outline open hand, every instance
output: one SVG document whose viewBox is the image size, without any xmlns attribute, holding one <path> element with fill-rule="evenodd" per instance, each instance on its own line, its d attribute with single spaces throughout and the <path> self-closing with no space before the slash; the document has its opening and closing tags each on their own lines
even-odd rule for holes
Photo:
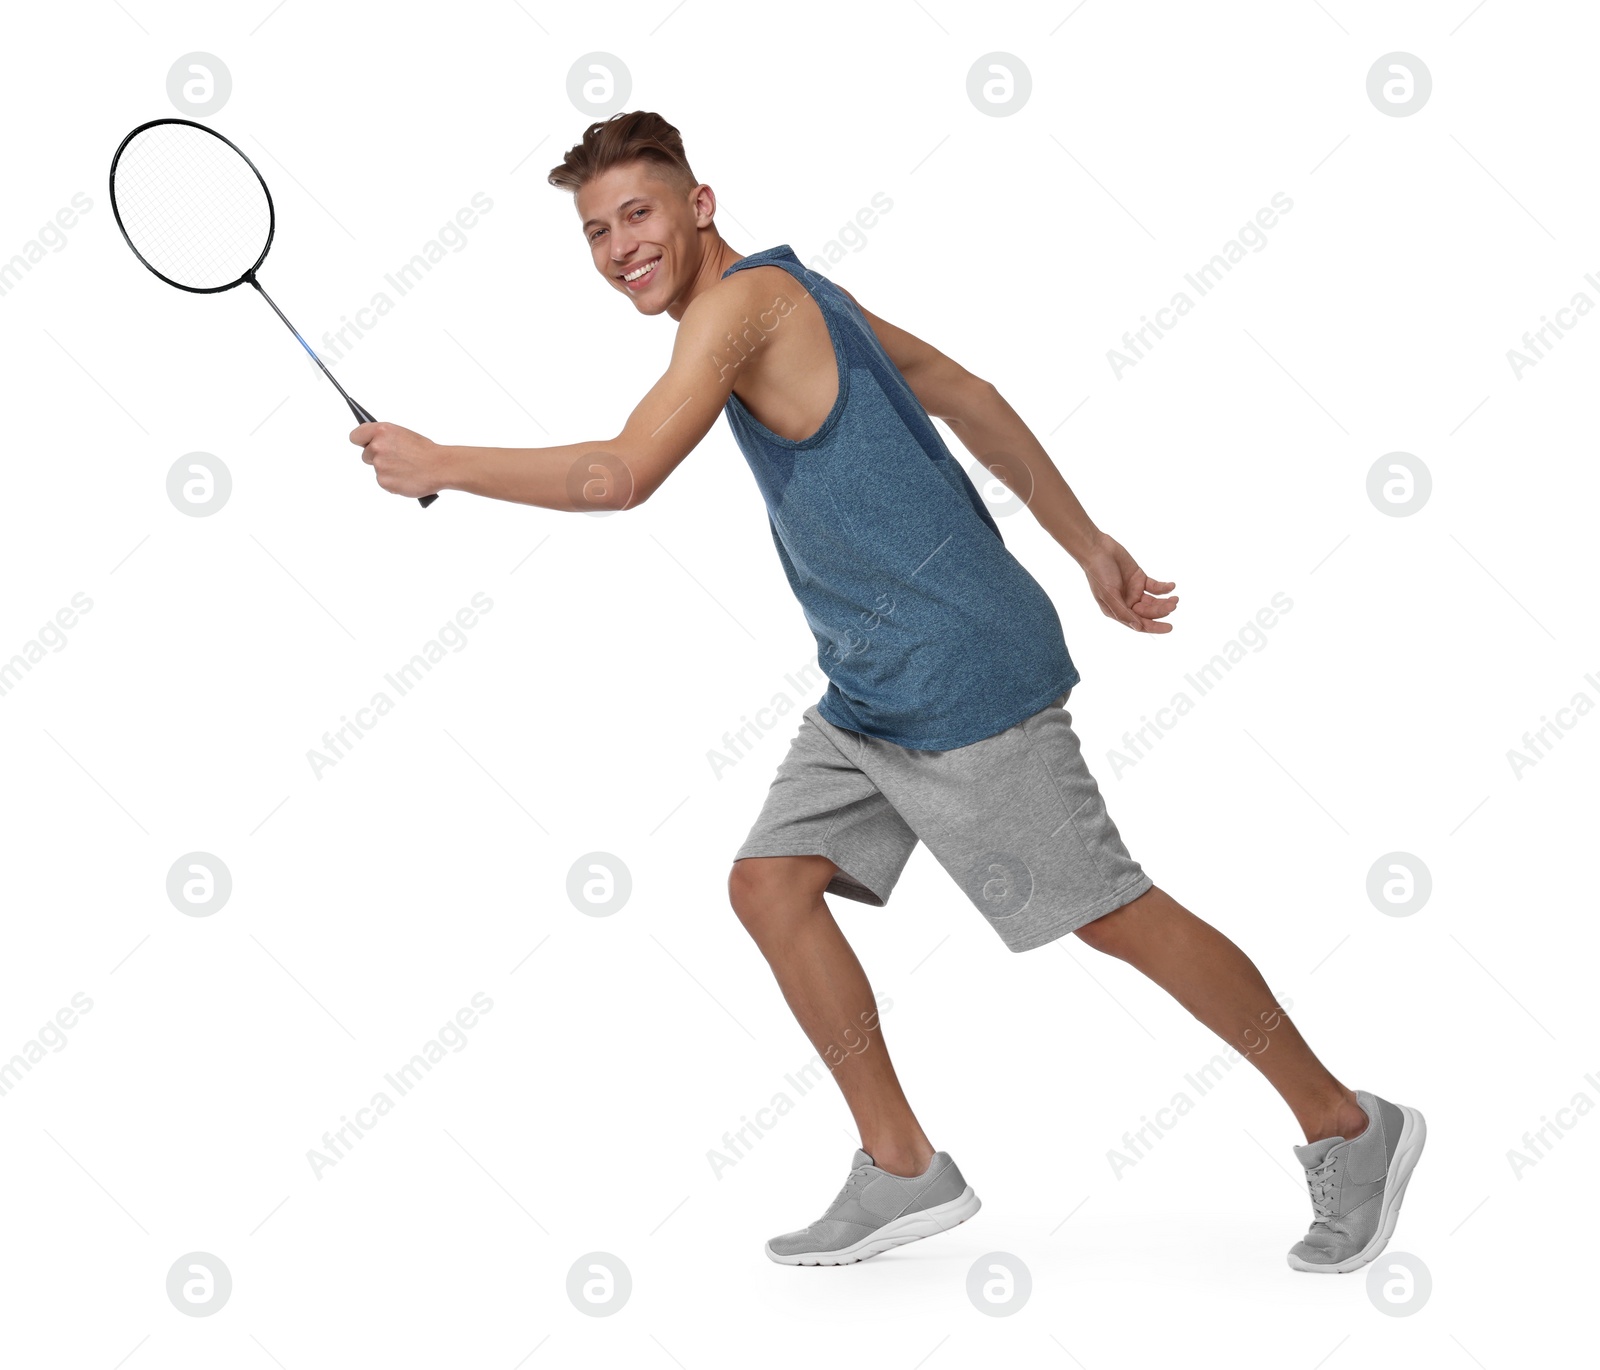
<svg viewBox="0 0 1600 1370">
<path fill-rule="evenodd" d="M 419 434 L 394 423 L 376 422 L 358 425 L 348 436 L 351 442 L 364 448 L 363 460 L 373 467 L 379 485 L 385 490 L 398 495 L 418 498 L 439 492 L 443 485 L 445 449 Z"/>
<path fill-rule="evenodd" d="M 1139 632 L 1166 633 L 1172 631 L 1172 624 L 1159 622 L 1174 610 L 1178 602 L 1176 595 L 1160 599 L 1174 589 L 1175 582 L 1161 582 L 1149 578 L 1128 552 L 1113 538 L 1101 533 L 1091 549 L 1079 559 L 1095 599 L 1104 614 Z"/>
</svg>

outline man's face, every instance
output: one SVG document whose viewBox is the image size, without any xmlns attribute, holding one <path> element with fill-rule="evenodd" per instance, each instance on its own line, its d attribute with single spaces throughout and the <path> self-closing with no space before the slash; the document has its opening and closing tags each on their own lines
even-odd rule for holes
<svg viewBox="0 0 1600 1370">
<path fill-rule="evenodd" d="M 696 232 L 699 221 L 694 192 L 675 188 L 648 159 L 636 159 L 594 177 L 577 192 L 575 202 L 595 266 L 615 290 L 628 294 L 640 314 L 661 314 L 690 283 L 698 261 Z M 710 188 L 695 188 L 707 196 Z"/>
</svg>

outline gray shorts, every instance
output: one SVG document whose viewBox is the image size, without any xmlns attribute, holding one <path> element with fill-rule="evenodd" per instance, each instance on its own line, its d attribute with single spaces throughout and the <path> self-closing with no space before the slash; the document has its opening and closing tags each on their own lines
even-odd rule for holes
<svg viewBox="0 0 1600 1370">
<path fill-rule="evenodd" d="M 1130 856 L 1106 809 L 1098 785 L 1087 769 L 1066 705 L 1070 690 L 1043 709 L 1002 733 L 947 751 L 918 750 L 835 726 L 810 705 L 772 782 L 756 823 L 734 857 L 822 854 L 840 868 L 826 891 L 875 906 L 884 906 L 914 847 L 920 839 L 1014 953 L 1044 945 L 1135 899 L 1152 887 L 1152 880 Z"/>
</svg>

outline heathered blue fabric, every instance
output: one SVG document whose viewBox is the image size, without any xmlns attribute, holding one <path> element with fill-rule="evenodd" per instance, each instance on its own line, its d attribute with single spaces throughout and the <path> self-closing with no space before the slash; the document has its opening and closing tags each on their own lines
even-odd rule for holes
<svg viewBox="0 0 1600 1370">
<path fill-rule="evenodd" d="M 760 488 L 783 569 L 817 641 L 819 665 L 830 680 L 817 709 L 829 723 L 915 749 L 945 751 L 994 736 L 1047 706 L 1079 681 L 1055 608 L 1041 586 L 1005 546 L 992 514 L 856 305 L 830 279 L 803 266 L 787 243 L 748 255 L 722 273 L 773 265 L 788 271 L 815 300 L 826 320 L 840 374 L 836 401 L 818 430 L 799 442 L 774 434 L 731 393 L 723 412 Z M 752 318 L 751 330 L 782 328 L 782 306 Z"/>
</svg>

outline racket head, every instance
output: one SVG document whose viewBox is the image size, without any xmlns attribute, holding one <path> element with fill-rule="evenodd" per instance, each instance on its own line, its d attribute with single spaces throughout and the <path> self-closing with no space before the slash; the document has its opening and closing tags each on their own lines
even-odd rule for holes
<svg viewBox="0 0 1600 1370">
<path fill-rule="evenodd" d="M 170 285 L 192 293 L 218 293 L 250 280 L 267 255 L 275 229 L 275 210 L 265 179 L 243 150 L 216 130 L 190 120 L 164 117 L 134 128 L 119 144 L 110 166 L 109 189 L 115 222 L 132 252 L 152 273 Z"/>
</svg>

